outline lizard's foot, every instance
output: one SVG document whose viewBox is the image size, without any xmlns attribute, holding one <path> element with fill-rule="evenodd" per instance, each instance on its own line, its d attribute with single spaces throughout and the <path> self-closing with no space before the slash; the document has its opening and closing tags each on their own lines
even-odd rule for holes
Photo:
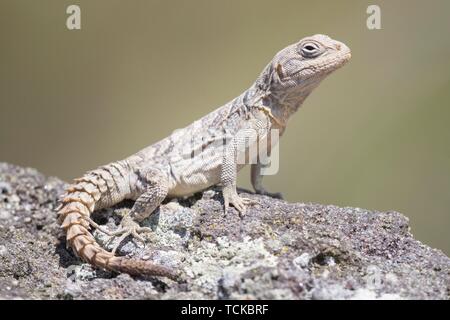
<svg viewBox="0 0 450 320">
<path fill-rule="evenodd" d="M 111 237 L 109 242 L 116 237 L 119 237 L 117 243 L 113 248 L 111 252 L 114 254 L 118 248 L 125 238 L 131 235 L 132 237 L 137 239 L 145 244 L 146 242 L 144 238 L 139 234 L 144 233 L 152 233 L 151 228 L 145 227 L 140 227 L 138 223 L 135 222 L 132 218 L 127 215 L 123 217 L 119 229 L 109 234 Z"/>
<path fill-rule="evenodd" d="M 258 203 L 256 200 L 245 198 L 240 197 L 235 191 L 228 192 L 224 190 L 223 192 L 225 215 L 231 203 L 241 215 L 245 214 L 246 206 L 249 205 L 253 205 Z"/>
<path fill-rule="evenodd" d="M 262 190 L 255 190 L 255 193 L 258 194 L 267 196 L 278 199 L 283 199 L 283 195 L 281 193 L 277 192 L 269 192 L 264 189 L 260 189 Z"/>
</svg>

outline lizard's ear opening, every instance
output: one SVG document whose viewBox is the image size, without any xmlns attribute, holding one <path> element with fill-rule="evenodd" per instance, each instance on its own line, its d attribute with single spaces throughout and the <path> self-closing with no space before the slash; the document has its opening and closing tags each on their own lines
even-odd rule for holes
<svg viewBox="0 0 450 320">
<path fill-rule="evenodd" d="M 282 80 L 284 76 L 283 70 L 281 64 L 278 63 L 275 69 L 277 75 L 280 81 L 281 80 Z"/>
<path fill-rule="evenodd" d="M 268 90 L 274 85 L 275 85 L 280 82 L 280 75 L 277 70 L 277 66 L 275 66 L 271 61 L 266 67 L 258 78 L 257 81 L 257 86 L 262 90 Z"/>
</svg>

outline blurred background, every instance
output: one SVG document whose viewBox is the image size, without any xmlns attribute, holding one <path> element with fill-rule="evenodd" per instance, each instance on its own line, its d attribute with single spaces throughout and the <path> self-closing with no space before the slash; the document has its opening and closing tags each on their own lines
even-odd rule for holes
<svg viewBox="0 0 450 320">
<path fill-rule="evenodd" d="M 419 240 L 450 253 L 450 1 L 361 1 L 244 1 L 232 0 L 126 1 L 0 0 L 0 161 L 34 167 L 46 174 L 69 180 L 105 163 L 123 158 L 195 120 L 235 97 L 249 86 L 277 51 L 307 35 L 323 33 L 346 43 L 352 50 L 353 57 L 350 63 L 327 79 L 313 93 L 290 123 L 280 145 L 280 173 L 265 179 L 269 190 L 282 192 L 287 200 L 398 211 L 409 217 L 413 233 Z M 74 3 L 81 7 L 81 30 L 69 31 L 66 27 L 66 7 Z M 381 6 L 381 30 L 368 30 L 366 9 L 371 3 Z M 239 175 L 239 186 L 250 187 L 248 169 Z"/>
</svg>

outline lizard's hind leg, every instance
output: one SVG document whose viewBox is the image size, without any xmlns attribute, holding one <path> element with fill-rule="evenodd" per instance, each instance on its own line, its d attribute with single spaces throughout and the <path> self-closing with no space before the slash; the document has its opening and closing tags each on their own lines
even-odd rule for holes
<svg viewBox="0 0 450 320">
<path fill-rule="evenodd" d="M 147 167 L 136 172 L 137 178 L 137 191 L 140 195 L 137 197 L 136 201 L 130 211 L 122 219 L 119 229 L 109 234 L 113 237 L 120 237 L 111 252 L 115 253 L 120 244 L 126 237 L 131 236 L 144 243 L 146 242 L 140 234 L 153 232 L 149 227 L 142 227 L 138 224 L 149 216 L 160 205 L 167 195 L 168 191 L 168 179 L 166 174 L 160 169 Z"/>
</svg>

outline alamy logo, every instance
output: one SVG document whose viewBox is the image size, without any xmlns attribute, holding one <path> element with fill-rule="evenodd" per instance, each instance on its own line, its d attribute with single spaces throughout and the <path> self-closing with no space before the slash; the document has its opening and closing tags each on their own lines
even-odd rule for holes
<svg viewBox="0 0 450 320">
<path fill-rule="evenodd" d="M 71 5 L 67 7 L 66 12 L 69 15 L 66 20 L 66 25 L 67 29 L 72 30 L 80 30 L 81 28 L 81 10 L 79 6 L 77 5 Z"/>
<path fill-rule="evenodd" d="M 379 289 L 382 285 L 383 281 L 382 280 L 382 275 L 381 271 L 377 266 L 373 265 L 369 265 L 367 268 L 366 273 L 366 286 L 370 289 L 375 289 L 373 290 Z"/>
<path fill-rule="evenodd" d="M 370 30 L 377 30 L 381 29 L 381 10 L 379 6 L 377 5 L 369 5 L 367 8 L 366 13 L 369 14 L 369 15 L 366 21 L 367 28 Z"/>
<path fill-rule="evenodd" d="M 261 175 L 275 175 L 279 169 L 279 143 L 280 134 L 278 129 L 271 129 L 268 133 L 258 134 L 257 130 L 251 129 L 243 129 L 232 135 L 226 135 L 220 134 L 216 136 L 213 134 L 210 135 L 181 137 L 184 132 L 179 130 L 174 131 L 173 136 L 182 139 L 186 141 L 179 155 L 181 158 L 186 159 L 198 158 L 203 159 L 207 163 L 209 159 L 222 159 L 227 156 L 232 157 L 237 165 L 257 164 L 261 164 Z"/>
</svg>

